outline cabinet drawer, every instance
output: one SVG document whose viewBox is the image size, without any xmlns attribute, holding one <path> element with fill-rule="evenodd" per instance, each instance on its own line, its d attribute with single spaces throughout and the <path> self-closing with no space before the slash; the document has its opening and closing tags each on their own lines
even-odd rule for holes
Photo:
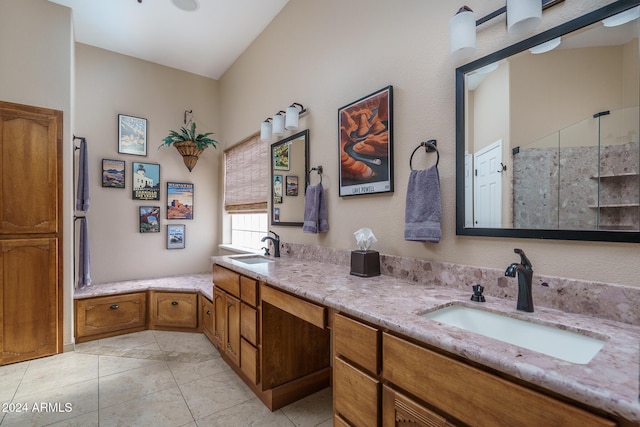
<svg viewBox="0 0 640 427">
<path fill-rule="evenodd" d="M 79 338 L 90 336 L 129 330 L 135 328 L 144 329 L 146 326 L 146 293 L 127 294 L 75 300 L 76 320 L 76 337 Z"/>
<path fill-rule="evenodd" d="M 240 276 L 240 290 L 241 300 L 246 303 L 253 307 L 257 307 L 258 303 L 258 282 L 254 279 L 244 276 Z"/>
<path fill-rule="evenodd" d="M 240 274 L 225 268 L 218 265 L 213 265 L 213 280 L 214 286 L 218 287 L 223 290 L 239 299 L 240 297 Z"/>
<path fill-rule="evenodd" d="M 252 345 L 247 341 L 245 339 L 241 339 L 241 358 L 240 356 L 241 364 L 241 368 L 242 372 L 246 375 L 253 384 L 259 384 L 259 368 L 258 370 L 259 363 L 258 352 L 257 348 Z"/>
<path fill-rule="evenodd" d="M 197 328 L 197 294 L 193 293 L 150 292 L 150 328 L 159 327 L 192 328 Z"/>
<path fill-rule="evenodd" d="M 379 371 L 379 349 L 380 335 L 378 330 L 359 322 L 339 314 L 335 314 L 333 327 L 334 335 L 334 347 L 335 355 L 343 357 L 368 371 L 374 375 L 378 375 Z"/>
<path fill-rule="evenodd" d="M 383 377 L 388 381 L 467 424 L 478 426 L 532 426 L 571 425 L 584 427 L 589 426 L 616 426 L 613 422 L 509 381 L 391 335 L 383 333 Z"/>
<path fill-rule="evenodd" d="M 260 288 L 262 303 L 266 302 L 276 307 L 320 328 L 324 329 L 327 325 L 326 308 L 274 289 L 263 284 Z"/>
<path fill-rule="evenodd" d="M 200 322 L 202 326 L 203 333 L 211 340 L 213 339 L 214 321 L 213 303 L 207 298 L 202 295 L 199 295 L 200 307 Z"/>
<path fill-rule="evenodd" d="M 382 427 L 396 427 L 396 420 L 401 420 L 408 425 L 438 427 L 452 427 L 453 425 L 448 422 L 447 419 L 415 402 L 411 399 L 386 386 L 383 386 L 382 396 Z"/>
<path fill-rule="evenodd" d="M 336 358 L 334 361 L 334 379 L 333 383 L 334 391 L 334 408 L 335 412 L 355 426 L 377 426 L 379 417 L 379 407 L 380 383 L 379 381 L 358 370 L 344 361 Z"/>
<path fill-rule="evenodd" d="M 257 347 L 257 323 L 258 321 L 257 310 L 251 307 L 246 304 L 242 303 L 241 306 L 241 323 L 240 328 L 241 336 L 253 345 Z"/>
</svg>

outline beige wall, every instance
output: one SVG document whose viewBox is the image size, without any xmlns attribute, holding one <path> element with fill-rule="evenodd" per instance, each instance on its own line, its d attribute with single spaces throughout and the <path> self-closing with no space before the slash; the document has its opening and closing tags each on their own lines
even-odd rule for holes
<svg viewBox="0 0 640 427">
<path fill-rule="evenodd" d="M 215 132 L 213 138 L 219 139 L 218 81 L 81 44 L 76 44 L 76 108 L 74 134 L 87 138 L 89 150 L 91 206 L 88 216 L 91 253 L 91 271 L 93 282 L 98 283 L 208 271 L 210 267 L 209 257 L 214 255 L 219 240 L 215 226 L 219 221 L 221 196 L 215 184 L 219 175 L 218 158 L 222 156 L 222 147 L 206 149 L 192 172 L 187 169 L 176 149 L 172 147 L 158 148 L 170 129 L 177 130 L 183 125 L 184 110 L 192 110 L 198 132 Z M 148 157 L 118 154 L 118 113 L 147 118 Z M 160 164 L 161 201 L 132 200 L 132 162 Z M 166 181 L 194 183 L 194 220 L 166 220 L 167 197 Z M 101 161 L 105 158 L 126 161 L 126 189 L 105 188 L 101 186 Z M 160 233 L 139 233 L 138 206 L 161 206 Z M 166 250 L 166 224 L 185 224 L 186 249 Z"/>
<path fill-rule="evenodd" d="M 292 0 L 253 44 L 221 79 L 221 119 L 225 140 L 234 143 L 257 131 L 262 120 L 294 101 L 304 104 L 310 111 L 300 124 L 310 129 L 310 164 L 324 166 L 330 225 L 330 233 L 317 235 L 303 234 L 300 228 L 272 227 L 286 241 L 347 249 L 356 248 L 352 232 L 363 226 L 372 228 L 378 239 L 375 249 L 388 254 L 500 268 L 517 259 L 513 252 L 514 247 L 523 248 L 531 259 L 536 273 L 633 285 L 638 286 L 640 245 L 634 244 L 559 241 L 479 237 L 458 237 L 455 233 L 455 150 L 454 69 L 462 63 L 451 62 L 448 52 L 448 20 L 462 4 L 430 0 L 405 0 L 390 7 L 388 2 L 361 0 Z M 388 85 L 394 85 L 394 116 L 395 193 L 388 194 L 338 198 L 337 108 Z M 433 244 L 403 241 L 404 213 L 409 155 L 419 143 L 430 138 L 438 139 L 443 214 L 441 243 Z M 504 15 L 480 27 L 478 35 L 478 51 L 473 60 L 526 38 L 507 35 Z M 590 0 L 582 2 L 565 2 L 546 11 L 540 32 L 611 2 Z M 504 5 L 504 0 L 472 0 L 465 2 L 481 17 Z M 421 159 L 425 165 L 434 159 L 423 154 Z"/>
<path fill-rule="evenodd" d="M 72 159 L 71 130 L 73 123 L 72 109 L 73 99 L 73 30 L 70 10 L 43 0 L 0 0 L 0 100 L 49 108 L 63 111 L 63 168 L 63 247 L 64 267 L 63 288 L 64 320 L 63 339 L 64 345 L 73 341 L 72 319 L 72 234 L 72 197 L 69 189 L 72 181 L 71 164 Z"/>
</svg>

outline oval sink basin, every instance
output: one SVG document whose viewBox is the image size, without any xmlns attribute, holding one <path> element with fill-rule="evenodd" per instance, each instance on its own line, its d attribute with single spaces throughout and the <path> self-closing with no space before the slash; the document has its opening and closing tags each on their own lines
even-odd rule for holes
<svg viewBox="0 0 640 427">
<path fill-rule="evenodd" d="M 273 260 L 259 255 L 248 255 L 244 256 L 232 257 L 232 259 L 241 262 L 248 264 L 260 264 L 273 262 Z"/>
<path fill-rule="evenodd" d="M 423 317 L 472 332 L 510 344 L 515 345 L 566 361 L 578 364 L 587 364 L 604 346 L 605 340 L 558 328 L 511 317 L 497 313 L 460 305 L 451 305 L 422 315 Z"/>
</svg>

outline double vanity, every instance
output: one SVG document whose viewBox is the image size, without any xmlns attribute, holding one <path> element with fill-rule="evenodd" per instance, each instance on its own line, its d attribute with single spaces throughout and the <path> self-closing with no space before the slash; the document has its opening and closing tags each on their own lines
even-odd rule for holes
<svg viewBox="0 0 640 427">
<path fill-rule="evenodd" d="M 312 253 L 312 249 L 285 246 L 281 259 L 254 255 L 213 256 L 213 287 L 210 274 L 92 286 L 76 294 L 76 332 L 85 331 L 78 341 L 149 328 L 203 332 L 218 349 L 223 358 L 271 411 L 331 385 L 334 393 L 334 425 L 388 426 L 414 422 L 418 425 L 524 425 L 637 426 L 640 422 L 640 325 L 543 307 L 540 295 L 534 313 L 517 311 L 515 299 L 494 297 L 485 276 L 486 302 L 472 302 L 471 283 L 461 287 L 439 281 L 418 281 L 402 266 L 412 260 L 382 258 L 395 266 L 384 268 L 381 276 L 366 278 L 349 275 L 349 265 L 332 259 L 345 253 Z M 106 314 L 120 310 L 112 306 L 133 307 L 141 320 L 137 323 L 120 315 L 120 329 L 87 331 L 87 322 L 93 328 Z M 181 317 L 190 318 L 192 323 L 181 323 Z M 515 279 L 508 279 L 510 286 L 517 288 Z M 131 296 L 144 296 L 143 303 Z"/>
</svg>

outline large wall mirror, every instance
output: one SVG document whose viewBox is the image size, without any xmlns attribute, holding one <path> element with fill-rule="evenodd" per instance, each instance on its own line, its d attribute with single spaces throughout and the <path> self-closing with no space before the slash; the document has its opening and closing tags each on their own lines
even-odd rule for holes
<svg viewBox="0 0 640 427">
<path fill-rule="evenodd" d="M 639 59 L 639 1 L 621 0 L 456 69 L 456 148 L 457 234 L 464 235 L 606 241 L 640 242 Z"/>
<path fill-rule="evenodd" d="M 304 216 L 304 207 L 305 191 L 308 181 L 309 159 L 309 130 L 305 130 L 271 144 L 271 187 L 272 191 L 271 208 L 271 225 L 303 226 Z"/>
</svg>

